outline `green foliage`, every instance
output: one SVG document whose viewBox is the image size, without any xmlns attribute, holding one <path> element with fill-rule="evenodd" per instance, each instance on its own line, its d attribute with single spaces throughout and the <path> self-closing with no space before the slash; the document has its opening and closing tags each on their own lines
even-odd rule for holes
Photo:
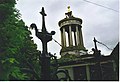
<svg viewBox="0 0 120 82">
<path fill-rule="evenodd" d="M 16 0 L 0 0 L 0 21 L 2 24 L 4 20 L 8 18 L 7 17 L 8 15 L 12 15 L 13 11 L 14 13 L 15 8 L 14 7 L 16 2 L 14 1 Z"/>
<path fill-rule="evenodd" d="M 85 50 L 85 48 L 83 46 L 79 45 L 77 46 L 65 47 L 62 48 L 61 52 L 69 51 L 78 50 Z"/>
<path fill-rule="evenodd" d="M 10 77 L 15 79 L 18 80 L 23 80 L 28 78 L 29 77 L 25 74 L 21 72 L 19 67 L 13 67 L 12 70 Z"/>
<path fill-rule="evenodd" d="M 68 54 L 68 53 L 63 57 L 62 57 L 59 59 L 58 60 L 59 64 L 60 63 L 66 62 L 79 60 L 81 59 L 74 54 Z"/>
<path fill-rule="evenodd" d="M 10 80 L 11 77 L 13 81 L 13 77 L 14 79 L 15 80 L 25 80 L 23 79 L 27 78 L 26 74 L 23 74 L 20 70 L 20 68 L 16 65 L 20 63 L 14 58 L 7 58 L 7 59 L 0 61 L 3 63 L 1 64 L 3 67 L 2 73 L 0 79 L 1 80 Z"/>
<path fill-rule="evenodd" d="M 39 51 L 35 50 L 37 49 L 37 47 L 33 42 L 31 39 L 32 39 L 30 36 L 31 32 L 28 29 L 24 22 L 20 19 L 20 15 L 18 10 L 14 8 L 15 4 L 15 0 L 0 0 L 0 34 L 0 80 L 35 80 L 39 79 L 40 67 L 38 59 L 40 54 L 39 55 Z"/>
</svg>

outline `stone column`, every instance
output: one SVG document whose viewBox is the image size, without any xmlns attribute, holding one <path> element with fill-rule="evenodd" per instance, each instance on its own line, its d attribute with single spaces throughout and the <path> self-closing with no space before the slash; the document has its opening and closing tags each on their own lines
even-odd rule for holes
<svg viewBox="0 0 120 82">
<path fill-rule="evenodd" d="M 70 34 L 68 30 L 67 34 L 68 32 L 68 41 L 70 47 Z"/>
<path fill-rule="evenodd" d="M 81 44 L 80 43 L 80 38 L 79 33 L 78 26 L 76 26 L 77 38 L 77 45 Z"/>
<path fill-rule="evenodd" d="M 76 32 L 74 32 L 74 36 L 75 46 L 77 46 L 77 41 L 76 36 Z"/>
<path fill-rule="evenodd" d="M 64 45 L 62 46 L 66 47 L 66 37 L 65 32 L 65 28 L 63 28 L 63 43 Z"/>
<path fill-rule="evenodd" d="M 86 70 L 87 80 L 90 81 L 90 72 L 89 65 L 86 65 Z"/>
<path fill-rule="evenodd" d="M 115 75 L 115 80 L 118 80 L 119 77 L 118 76 L 117 67 L 115 61 L 113 59 L 112 64 L 113 62 L 113 67 Z"/>
<path fill-rule="evenodd" d="M 80 45 L 84 47 L 83 41 L 82 30 L 80 29 L 79 33 L 80 33 L 79 37 L 80 35 Z"/>
<path fill-rule="evenodd" d="M 73 46 L 72 34 L 71 26 L 69 26 L 69 31 L 68 35 L 69 39 L 69 46 Z"/>
<path fill-rule="evenodd" d="M 61 29 L 61 42 L 62 48 L 64 46 L 63 37 L 63 33 Z"/>
</svg>

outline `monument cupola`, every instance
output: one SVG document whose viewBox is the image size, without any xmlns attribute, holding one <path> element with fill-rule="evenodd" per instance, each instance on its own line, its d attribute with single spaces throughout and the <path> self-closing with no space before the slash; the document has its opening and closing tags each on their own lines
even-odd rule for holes
<svg viewBox="0 0 120 82">
<path fill-rule="evenodd" d="M 70 6 L 68 6 L 68 11 L 69 12 L 65 13 L 66 17 L 64 19 L 60 20 L 58 24 L 59 24 L 60 28 L 61 36 L 61 42 L 62 48 L 60 52 L 61 56 L 63 56 L 68 53 L 69 54 L 76 54 L 77 56 L 77 52 L 79 55 L 80 50 L 85 50 L 84 43 L 83 43 L 82 28 L 81 23 L 82 25 L 82 19 L 75 17 L 72 15 L 72 11 L 70 10 Z"/>
</svg>

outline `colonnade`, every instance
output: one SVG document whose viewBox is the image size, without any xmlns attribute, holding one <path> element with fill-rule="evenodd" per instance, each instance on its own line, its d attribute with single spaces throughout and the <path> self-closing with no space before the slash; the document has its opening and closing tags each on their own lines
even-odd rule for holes
<svg viewBox="0 0 120 82">
<path fill-rule="evenodd" d="M 63 47 L 78 46 L 78 45 L 84 46 L 83 42 L 82 31 L 81 28 L 78 27 L 78 25 L 76 25 L 73 27 L 70 25 L 66 27 L 63 27 L 61 28 L 61 43 Z M 66 37 L 68 37 L 68 46 L 67 46 L 67 38 Z M 66 35 L 67 32 L 68 36 Z M 65 30 L 68 29 L 68 31 Z M 75 30 L 73 31 L 74 28 Z M 72 32 L 74 33 L 72 34 Z M 74 36 L 74 39 L 73 36 Z M 75 45 L 72 45 L 75 44 Z M 73 40 L 75 40 L 73 41 Z M 74 42 L 74 43 L 73 43 Z"/>
</svg>

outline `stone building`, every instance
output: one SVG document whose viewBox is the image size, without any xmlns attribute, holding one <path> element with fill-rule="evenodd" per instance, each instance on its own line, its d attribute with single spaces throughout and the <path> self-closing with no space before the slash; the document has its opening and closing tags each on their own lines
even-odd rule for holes
<svg viewBox="0 0 120 82">
<path fill-rule="evenodd" d="M 65 76 L 64 73 L 58 73 L 58 77 L 63 79 L 60 80 L 66 80 L 64 79 L 71 80 L 80 80 L 84 81 L 91 80 L 118 80 L 118 63 L 115 62 L 119 62 L 114 60 L 116 60 L 115 57 L 118 56 L 118 50 L 117 50 L 115 49 L 113 53 L 112 51 L 112 55 L 106 56 L 101 55 L 100 50 L 97 49 L 96 40 L 94 37 L 95 48 L 91 49 L 95 52 L 92 54 L 88 54 L 86 48 L 85 49 L 84 44 L 82 32 L 82 19 L 80 18 L 75 17 L 72 15 L 72 11 L 70 11 L 70 7 L 68 7 L 68 12 L 64 14 L 67 16 L 64 19 L 60 20 L 58 24 L 59 24 L 61 35 L 61 42 L 62 48 L 60 52 L 61 56 L 61 57 L 58 61 L 59 66 L 59 70 L 66 70 L 69 75 L 69 77 Z M 118 49 L 118 47 L 116 48 Z M 115 52 L 117 53 L 114 53 Z"/>
</svg>

